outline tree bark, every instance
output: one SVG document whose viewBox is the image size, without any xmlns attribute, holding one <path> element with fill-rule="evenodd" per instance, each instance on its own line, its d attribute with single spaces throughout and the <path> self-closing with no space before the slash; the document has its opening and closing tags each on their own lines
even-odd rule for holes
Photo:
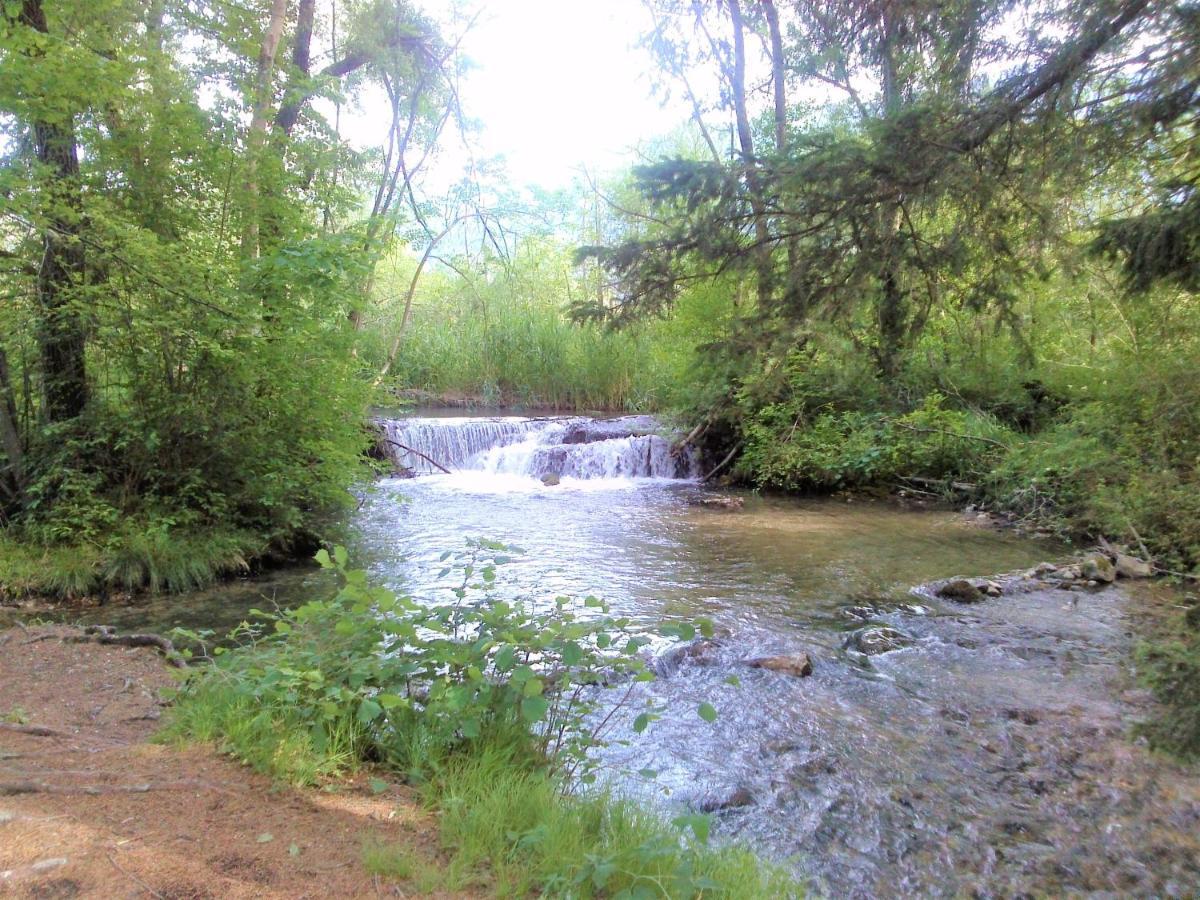
<svg viewBox="0 0 1200 900">
<path fill-rule="evenodd" d="M 745 77 L 746 64 L 744 23 L 739 0 L 728 0 L 733 33 L 733 67 L 730 78 L 739 146 L 745 167 L 748 191 L 753 217 L 757 274 L 757 288 L 760 306 L 764 308 L 769 304 L 774 289 L 774 276 L 765 204 L 763 200 L 746 100 Z"/>
<path fill-rule="evenodd" d="M 18 506 L 22 503 L 25 483 L 24 470 L 24 449 L 19 430 L 15 397 L 12 387 L 11 374 L 4 348 L 0 345 L 0 450 L 3 450 L 5 463 L 0 469 L 0 474 L 6 473 L 0 480 L 0 488 L 11 499 L 3 504 L 14 503 Z"/>
<path fill-rule="evenodd" d="M 272 0 L 270 15 L 259 53 L 252 117 L 248 133 L 245 190 L 245 203 L 241 249 L 244 258 L 256 258 L 259 254 L 259 201 L 261 192 L 259 158 L 265 147 L 272 100 L 271 81 L 278 48 L 282 35 L 286 16 L 287 0 Z"/>
<path fill-rule="evenodd" d="M 39 339 L 47 419 L 51 422 L 61 422 L 76 418 L 86 406 L 88 395 L 85 360 L 85 331 L 82 318 L 72 302 L 70 289 L 84 280 L 85 254 L 79 236 L 82 226 L 82 202 L 79 179 L 80 174 L 73 113 L 68 112 L 55 119 L 33 121 L 35 151 L 46 180 L 41 190 L 47 220 L 43 235 L 43 253 L 37 276 L 37 293 L 41 316 Z M 23 0 L 19 22 L 43 34 L 49 33 L 41 0 Z"/>
<path fill-rule="evenodd" d="M 315 15 L 316 0 L 299 0 L 295 41 L 293 47 L 292 61 L 293 71 L 281 105 L 275 119 L 275 129 L 286 137 L 290 135 L 298 120 L 304 105 L 313 92 L 310 86 L 310 66 L 311 44 Z"/>
</svg>

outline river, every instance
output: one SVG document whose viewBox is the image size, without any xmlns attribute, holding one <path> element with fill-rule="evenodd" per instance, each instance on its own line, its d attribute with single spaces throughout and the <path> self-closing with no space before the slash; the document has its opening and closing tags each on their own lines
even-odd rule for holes
<svg viewBox="0 0 1200 900">
<path fill-rule="evenodd" d="M 676 458 L 648 419 L 607 426 L 582 419 L 431 416 L 391 421 L 386 430 L 396 460 L 417 470 L 417 478 L 384 478 L 364 492 L 351 522 L 354 550 L 379 581 L 419 597 L 443 592 L 440 555 L 477 536 L 519 545 L 525 551 L 497 572 L 497 594 L 543 600 L 562 594 L 606 597 L 616 613 L 647 622 L 712 618 L 720 638 L 711 648 L 670 667 L 616 718 L 631 743 L 604 751 L 614 773 L 653 768 L 655 779 L 613 775 L 614 787 L 670 809 L 714 809 L 716 833 L 791 864 L 820 893 L 839 897 L 1081 895 L 1195 896 L 1200 887 L 1200 783 L 1194 771 L 1152 755 L 1131 733 L 1150 705 L 1129 674 L 1135 600 L 1123 588 L 1070 592 L 1047 587 L 1010 593 L 969 606 L 910 591 L 929 580 L 1020 570 L 1069 551 L 976 526 L 957 513 L 908 510 L 886 501 L 775 499 L 743 494 L 740 509 L 706 507 L 694 460 Z M 321 574 L 291 572 L 180 599 L 157 600 L 102 617 L 123 625 L 229 624 L 251 607 L 329 590 Z M 750 657 L 801 651 L 812 656 L 815 672 L 807 679 L 745 666 Z M 878 625 L 896 629 L 903 646 L 875 656 L 855 652 L 854 635 Z M 638 737 L 627 723 L 646 699 L 664 702 L 669 713 Z M 719 718 L 709 725 L 695 714 L 700 702 L 713 703 Z"/>
</svg>

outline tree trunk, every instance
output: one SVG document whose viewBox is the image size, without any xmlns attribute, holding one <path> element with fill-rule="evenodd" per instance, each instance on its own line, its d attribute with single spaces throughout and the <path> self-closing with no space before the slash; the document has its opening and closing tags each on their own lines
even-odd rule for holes
<svg viewBox="0 0 1200 900">
<path fill-rule="evenodd" d="M 899 245 L 902 197 L 884 204 L 879 210 L 880 222 L 880 285 L 877 309 L 878 345 L 876 360 L 881 375 L 889 381 L 899 374 L 903 349 L 907 311 L 907 299 L 901 281 Z M 903 103 L 898 59 L 901 23 L 895 17 L 900 14 L 886 6 L 882 12 L 883 43 L 881 50 L 883 110 L 885 117 L 892 118 L 899 114 Z"/>
<path fill-rule="evenodd" d="M 15 397 L 12 387 L 11 374 L 4 348 L 0 345 L 0 449 L 4 454 L 4 465 L 0 467 L 0 500 L 6 496 L 17 505 L 22 503 L 25 482 L 24 473 L 24 450 L 19 431 Z M 6 500 L 0 507 L 9 505 Z"/>
<path fill-rule="evenodd" d="M 54 121 L 33 121 L 35 152 L 46 179 L 41 190 L 46 219 L 42 258 L 37 277 L 37 293 L 41 317 L 39 339 L 47 418 L 51 423 L 74 419 L 83 411 L 88 399 L 85 359 L 85 333 L 82 318 L 71 302 L 71 288 L 83 280 L 85 265 L 83 245 L 79 238 L 82 226 L 82 204 L 79 179 L 79 165 L 73 114 L 65 113 Z M 41 0 L 23 0 L 19 22 L 43 34 L 49 34 Z"/>
<path fill-rule="evenodd" d="M 289 136 L 297 123 L 303 107 L 311 92 L 309 85 L 311 44 L 314 22 L 316 0 L 299 0 L 295 42 L 293 47 L 292 62 L 293 69 L 289 83 L 275 121 L 276 130 L 285 136 Z"/>
<path fill-rule="evenodd" d="M 733 29 L 733 69 L 730 77 L 739 145 L 746 170 L 746 180 L 753 217 L 758 294 L 761 308 L 768 305 L 773 292 L 774 277 L 770 246 L 770 235 L 757 167 L 746 101 L 745 76 L 746 62 L 743 18 L 739 0 L 729 0 L 729 8 Z"/>
<path fill-rule="evenodd" d="M 248 132 L 243 227 L 241 250 L 244 258 L 256 258 L 259 254 L 259 202 L 261 192 L 259 158 L 265 146 L 272 102 L 271 84 L 275 61 L 285 22 L 287 0 L 272 0 L 270 16 L 259 54 L 252 118 Z"/>
</svg>

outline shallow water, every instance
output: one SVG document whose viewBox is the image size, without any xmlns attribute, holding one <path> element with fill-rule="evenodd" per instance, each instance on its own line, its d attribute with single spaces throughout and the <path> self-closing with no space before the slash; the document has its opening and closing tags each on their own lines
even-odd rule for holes
<svg viewBox="0 0 1200 900">
<path fill-rule="evenodd" d="M 954 513 L 905 510 L 885 503 L 746 497 L 743 510 L 722 510 L 693 505 L 708 493 L 694 483 L 669 479 L 564 477 L 555 487 L 480 460 L 450 475 L 379 481 L 353 517 L 356 549 L 378 580 L 420 597 L 446 589 L 439 555 L 474 536 L 503 540 L 527 551 L 498 571 L 497 593 L 536 599 L 593 594 L 609 599 L 615 612 L 648 622 L 710 616 L 722 637 L 711 653 L 686 660 L 636 695 L 616 720 L 624 730 L 646 700 L 667 702 L 668 715 L 630 743 L 605 752 L 614 770 L 657 769 L 654 781 L 614 775 L 618 788 L 673 807 L 719 806 L 740 789 L 748 805 L 717 811 L 718 833 L 745 840 L 769 856 L 790 861 L 821 892 L 833 896 L 1079 894 L 1190 896 L 1200 888 L 1200 800 L 1195 773 L 1153 757 L 1128 736 L 1147 702 L 1128 679 L 1131 600 L 1116 588 L 1093 593 L 1038 589 L 967 606 L 910 593 L 911 586 L 950 575 L 981 575 L 1024 568 L 1064 550 L 973 527 Z M 320 573 L 306 572 L 127 610 L 129 625 L 235 621 L 267 591 L 280 604 L 330 589 Z M 842 649 L 849 634 L 870 624 L 890 625 L 909 639 L 904 649 L 867 658 Z M 804 679 L 745 667 L 750 657 L 796 651 L 812 655 L 816 673 Z M 706 725 L 694 711 L 705 700 L 718 708 L 718 721 Z"/>
</svg>

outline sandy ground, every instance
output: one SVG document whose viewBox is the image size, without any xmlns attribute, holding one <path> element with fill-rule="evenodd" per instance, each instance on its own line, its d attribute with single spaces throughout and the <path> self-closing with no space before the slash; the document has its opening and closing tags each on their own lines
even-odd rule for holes
<svg viewBox="0 0 1200 900">
<path fill-rule="evenodd" d="M 283 788 L 207 748 L 174 748 L 150 743 L 163 710 L 162 691 L 172 685 L 172 674 L 154 650 L 62 642 L 61 636 L 79 633 L 59 626 L 0 631 L 0 896 L 39 898 L 170 898 L 464 896 L 459 894 L 418 894 L 410 884 L 394 884 L 367 874 L 359 860 L 365 840 L 404 843 L 435 864 L 439 858 L 434 821 L 399 784 L 375 794 L 367 774 L 316 791 Z"/>
</svg>

